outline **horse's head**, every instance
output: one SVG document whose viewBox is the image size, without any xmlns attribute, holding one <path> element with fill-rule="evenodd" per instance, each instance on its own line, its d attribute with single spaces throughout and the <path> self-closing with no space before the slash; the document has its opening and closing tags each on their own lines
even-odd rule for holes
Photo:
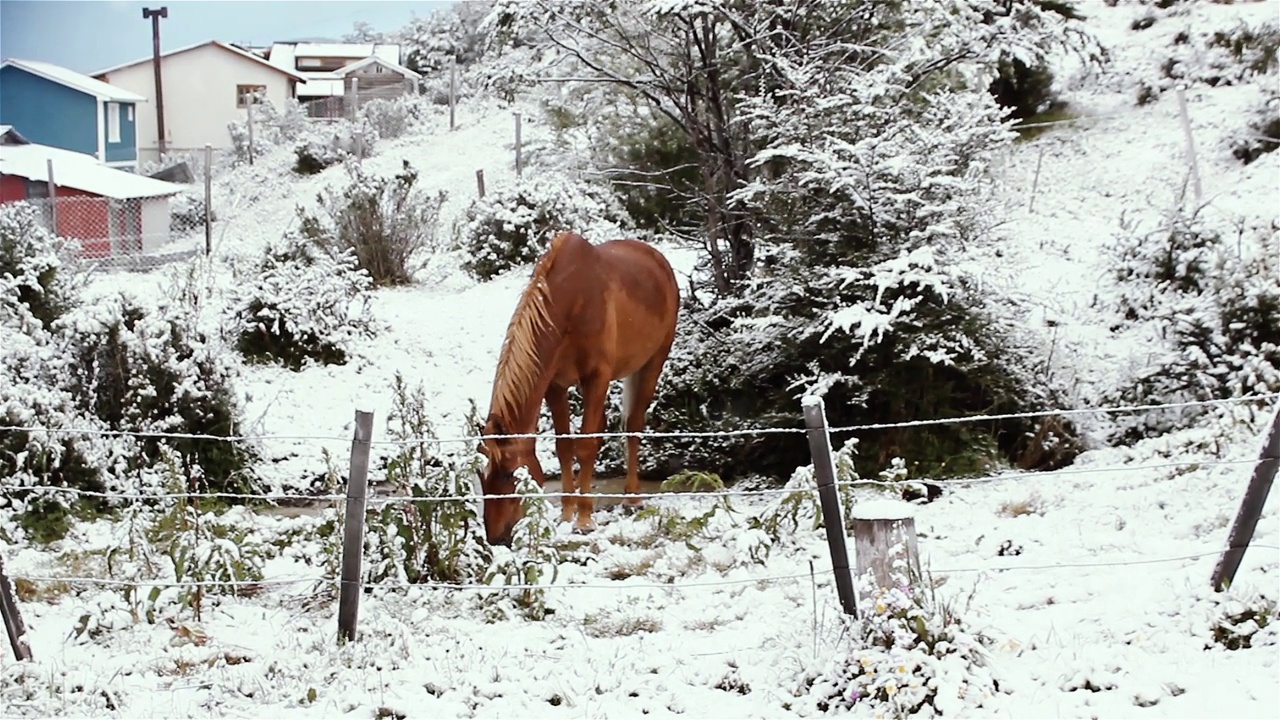
<svg viewBox="0 0 1280 720">
<path fill-rule="evenodd" d="M 529 465 L 533 458 L 535 443 L 533 438 L 494 438 L 489 436 L 512 434 L 501 420 L 492 414 L 481 430 L 485 437 L 479 449 L 487 458 L 486 468 L 479 473 L 483 495 L 514 495 L 516 488 L 515 472 L 520 467 Z M 516 497 L 486 498 L 482 501 L 484 524 L 489 544 L 510 546 L 513 528 L 523 514 L 520 499 Z"/>
</svg>

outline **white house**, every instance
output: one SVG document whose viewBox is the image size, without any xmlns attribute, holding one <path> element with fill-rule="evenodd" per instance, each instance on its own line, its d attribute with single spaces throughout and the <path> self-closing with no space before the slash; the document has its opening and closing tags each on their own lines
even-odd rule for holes
<svg viewBox="0 0 1280 720">
<path fill-rule="evenodd" d="M 277 42 L 272 45 L 267 56 L 268 61 L 276 67 L 303 75 L 307 81 L 305 87 L 299 89 L 298 100 L 305 101 L 344 95 L 344 77 L 336 72 L 356 62 L 372 57 L 385 61 L 384 66 L 390 68 L 400 68 L 409 73 L 413 72 L 400 67 L 401 57 L 401 47 L 397 44 L 351 43 Z"/>
<path fill-rule="evenodd" d="M 231 143 L 227 125 L 245 117 L 248 98 L 256 91 L 260 102 L 270 102 L 280 109 L 288 99 L 297 97 L 297 85 L 307 79 L 297 72 L 274 65 L 262 58 L 227 43 L 209 41 L 161 53 L 166 144 L 170 151 L 197 151 L 210 144 L 217 149 L 229 148 Z M 153 104 L 138 112 L 139 161 L 154 160 L 158 155 L 158 139 L 153 62 L 149 57 L 95 72 L 91 77 L 151 98 Z"/>
</svg>

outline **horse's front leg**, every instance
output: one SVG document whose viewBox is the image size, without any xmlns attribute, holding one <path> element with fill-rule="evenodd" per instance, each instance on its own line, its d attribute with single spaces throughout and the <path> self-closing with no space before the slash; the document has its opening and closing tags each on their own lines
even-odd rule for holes
<svg viewBox="0 0 1280 720">
<path fill-rule="evenodd" d="M 579 465 L 577 480 L 578 489 L 576 531 L 588 532 L 596 528 L 592 517 L 594 506 L 591 490 L 595 463 L 604 440 L 599 437 L 580 437 L 575 440 Z M 607 375 L 600 372 L 583 380 L 582 385 L 584 411 L 581 429 L 581 435 L 590 435 L 602 433 L 605 428 L 605 405 L 609 382 Z"/>
<path fill-rule="evenodd" d="M 556 452 L 561 467 L 562 493 L 561 504 L 562 508 L 561 521 L 570 521 L 574 519 L 578 500 L 572 495 L 575 491 L 574 468 L 574 459 L 575 443 L 571 435 L 569 402 L 567 388 L 553 384 L 548 388 L 545 398 L 551 415 L 556 436 Z"/>
</svg>

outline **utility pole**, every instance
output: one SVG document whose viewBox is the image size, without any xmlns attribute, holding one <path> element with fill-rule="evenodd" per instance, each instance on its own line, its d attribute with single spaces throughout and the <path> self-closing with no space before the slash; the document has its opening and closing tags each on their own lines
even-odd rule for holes
<svg viewBox="0 0 1280 720">
<path fill-rule="evenodd" d="M 142 8 L 143 19 L 151 19 L 153 47 L 153 63 L 155 90 L 154 100 L 156 105 L 158 142 L 158 148 L 161 155 L 166 154 L 166 138 L 161 66 L 160 19 L 168 17 L 167 6 L 163 6 L 157 9 Z"/>
</svg>

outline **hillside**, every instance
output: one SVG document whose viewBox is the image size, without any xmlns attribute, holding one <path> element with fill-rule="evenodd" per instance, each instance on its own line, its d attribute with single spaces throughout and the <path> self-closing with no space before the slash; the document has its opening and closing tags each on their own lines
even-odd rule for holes
<svg viewBox="0 0 1280 720">
<path fill-rule="evenodd" d="M 1186 142 L 1175 91 L 1138 106 L 1138 86 L 1154 79 L 1179 34 L 1277 20 L 1280 1 L 1230 4 L 1195 2 L 1170 12 L 1139 3 L 1083 3 L 1087 26 L 1111 53 L 1101 69 L 1063 57 L 1055 68 L 1069 119 L 1013 144 L 993 174 L 1003 216 L 990 219 L 1002 241 L 975 245 L 962 261 L 992 297 L 1012 299 L 1007 317 L 1036 342 L 1043 383 L 1065 386 L 1087 449 L 1065 469 L 1034 473 L 1001 466 L 988 475 L 952 481 L 940 499 L 913 507 L 922 560 L 931 577 L 883 596 L 866 626 L 841 617 L 825 535 L 816 524 L 811 469 L 799 468 L 787 487 L 738 497 L 676 493 L 651 499 L 646 514 L 597 511 L 600 529 L 584 538 L 553 522 L 533 523 L 525 547 L 482 549 L 475 526 L 444 517 L 431 530 L 460 539 L 460 563 L 487 563 L 492 573 L 449 581 L 418 581 L 410 574 L 431 540 L 397 526 L 399 508 L 435 518 L 433 503 L 382 505 L 387 491 L 374 489 L 357 642 L 340 646 L 334 639 L 341 501 L 299 511 L 242 507 L 204 514 L 180 497 L 149 507 L 134 502 L 107 519 L 77 521 L 63 540 L 41 545 L 20 526 L 15 502 L 0 508 L 5 573 L 14 578 L 35 659 L 21 664 L 0 652 L 0 703 L 6 716 L 125 717 L 783 717 L 907 715 L 914 700 L 933 693 L 918 717 L 1276 717 L 1280 649 L 1274 617 L 1280 568 L 1280 520 L 1272 494 L 1232 589 L 1213 594 L 1208 581 L 1279 401 L 1232 402 L 1178 430 L 1123 444 L 1108 442 L 1117 420 L 1142 414 L 1108 411 L 1117 387 L 1173 350 L 1157 321 L 1123 322 L 1116 253 L 1122 239 L 1163 227 L 1187 176 Z M 315 208 L 317 194 L 349 181 L 342 164 L 305 177 L 293 173 L 294 142 L 283 142 L 250 165 L 221 170 L 214 182 L 215 250 L 210 259 L 146 274 L 97 272 L 84 292 L 86 305 L 127 291 L 149 307 L 186 294 L 198 298 L 196 323 L 231 368 L 245 414 L 237 433 L 258 438 L 258 473 L 270 493 L 341 495 L 356 409 L 375 413 L 374 442 L 392 440 L 396 376 L 426 393 L 421 407 L 448 453 L 464 458 L 474 446 L 466 421 L 472 401 L 484 411 L 508 320 L 529 273 L 527 264 L 481 282 L 463 272 L 461 252 L 442 246 L 409 286 L 372 290 L 373 334 L 357 341 L 346 364 L 290 368 L 244 362 L 227 333 L 226 309 L 243 300 L 264 249 L 298 227 L 297 207 Z M 400 137 L 379 141 L 359 166 L 369 176 L 390 176 L 411 164 L 425 193 L 447 192 L 439 217 L 442 239 L 451 240 L 476 192 L 475 171 L 482 168 L 490 195 L 515 184 L 512 112 L 521 112 L 529 176 L 576 184 L 584 177 L 544 118 L 541 87 L 509 104 L 477 92 L 459 105 L 457 130 L 448 131 L 447 110 L 435 105 Z M 1231 237 L 1236 226 L 1276 230 L 1280 151 L 1243 165 L 1231 153 L 1260 97 L 1276 88 L 1271 75 L 1185 90 L 1208 225 Z M 380 487 L 409 442 L 374 445 L 369 480 Z M 701 249 L 666 239 L 658 243 L 682 277 L 694 273 Z M 874 480 L 851 482 L 843 499 L 865 507 L 887 493 Z M 942 650 L 893 643 L 925 626 Z M 924 594 L 942 601 L 923 617 L 897 605 Z M 888 647 L 857 644 L 867 627 L 886 633 Z M 555 467 L 552 441 L 538 443 L 544 466 Z M 227 577 L 248 578 L 223 595 L 213 587 Z M 430 487 L 446 497 L 458 487 L 451 476 Z M 190 579 L 214 583 L 193 599 Z M 1280 278 L 1280 255 L 1260 259 Z M 136 492 L 155 492 L 139 472 Z M 1193 73 L 1214 64 L 1188 58 Z"/>
</svg>

